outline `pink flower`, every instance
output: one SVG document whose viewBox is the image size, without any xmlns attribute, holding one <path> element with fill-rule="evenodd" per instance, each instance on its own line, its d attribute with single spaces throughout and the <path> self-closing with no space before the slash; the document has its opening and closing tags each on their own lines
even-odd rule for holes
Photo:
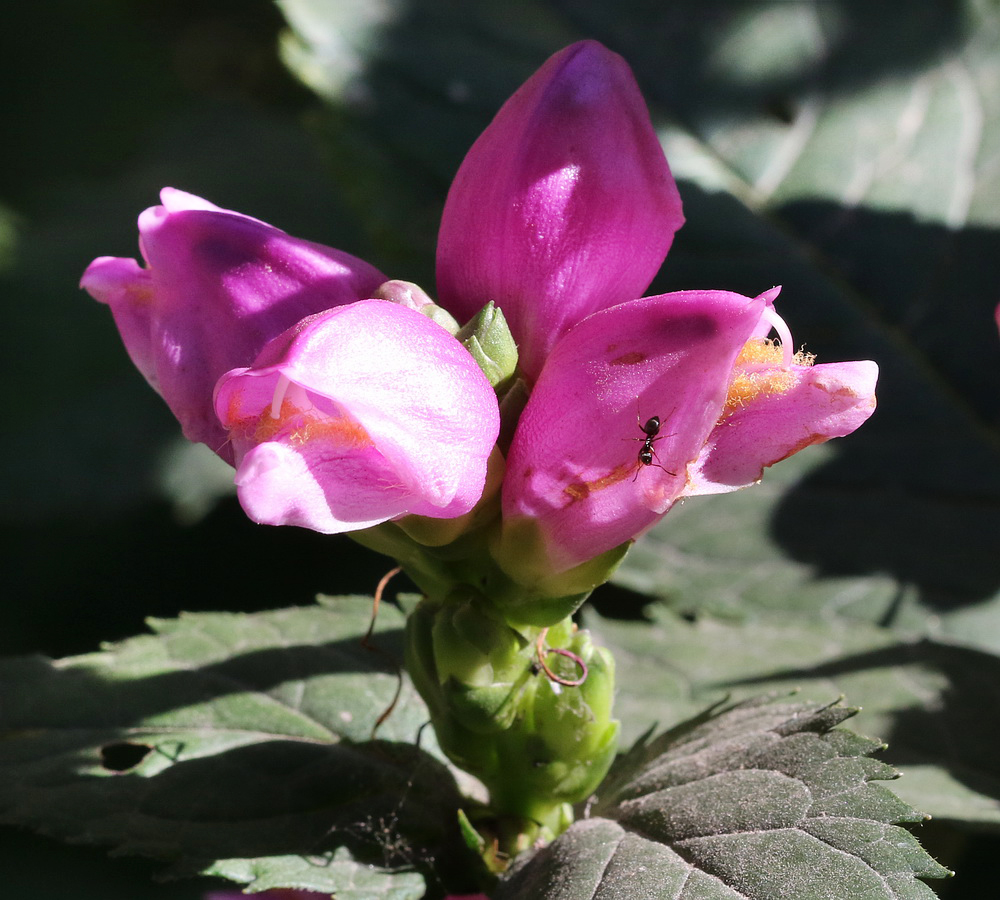
<svg viewBox="0 0 1000 900">
<path fill-rule="evenodd" d="M 753 299 L 725 292 L 697 291 L 641 298 L 683 221 L 678 193 L 635 81 L 621 57 L 587 40 L 556 53 L 512 97 L 467 154 L 448 195 L 439 236 L 437 267 L 440 303 L 464 322 L 491 300 L 501 308 L 519 345 L 518 365 L 532 391 L 512 438 L 502 494 L 503 530 L 492 546 L 501 565 L 522 584 L 533 583 L 624 545 L 651 526 L 680 497 L 737 489 L 758 479 L 764 467 L 808 445 L 853 431 L 874 409 L 875 363 L 810 366 L 806 357 L 792 358 L 790 334 L 772 308 L 776 289 Z M 361 528 L 409 514 L 446 518 L 467 512 L 483 490 L 486 459 L 497 435 L 495 398 L 471 358 L 450 334 L 415 312 L 398 286 L 386 295 L 403 302 L 365 301 L 385 279 L 374 268 L 337 251 L 296 240 L 264 224 L 168 189 L 160 206 L 140 217 L 141 247 L 150 267 L 119 259 L 96 259 L 82 285 L 111 306 L 129 352 L 184 425 L 185 433 L 237 462 L 240 499 L 253 519 L 333 531 Z M 772 326 L 779 330 L 781 348 L 762 340 Z M 220 376 L 216 395 L 214 420 L 209 394 Z"/>
<path fill-rule="evenodd" d="M 501 307 L 519 346 L 520 368 L 533 382 L 555 343 L 571 326 L 590 313 L 640 296 L 659 269 L 683 219 L 679 195 L 636 82 L 623 59 L 594 41 L 582 41 L 555 54 L 511 97 L 470 150 L 451 185 L 442 219 L 437 252 L 437 279 L 440 302 L 463 322 L 491 300 Z"/>
<path fill-rule="evenodd" d="M 140 246 L 146 268 L 128 258 L 100 257 L 90 264 L 80 283 L 94 298 L 109 305 L 131 359 L 150 384 L 161 394 L 191 440 L 202 442 L 231 462 L 226 434 L 214 415 L 211 396 L 217 379 L 232 367 L 249 365 L 268 341 L 308 315 L 369 296 L 386 278 L 372 266 L 345 253 L 291 237 L 280 230 L 249 217 L 217 207 L 192 195 L 166 187 L 161 193 L 162 205 L 145 210 L 139 217 Z"/>
<path fill-rule="evenodd" d="M 790 334 L 771 308 L 777 289 L 753 299 L 726 292 L 691 291 L 645 298 L 595 313 L 578 323 L 554 348 L 521 417 L 508 458 L 503 491 L 504 534 L 497 555 L 510 573 L 529 583 L 580 564 L 641 535 L 682 497 L 735 490 L 758 481 L 765 467 L 813 443 L 850 433 L 872 414 L 877 367 L 872 361 L 814 366 L 806 356 L 792 357 Z M 774 324 L 787 334 L 780 346 L 760 337 Z M 525 553 L 526 536 L 536 555 Z"/>
<path fill-rule="evenodd" d="M 300 525 L 326 534 L 360 529 L 408 514 L 450 519 L 470 511 L 483 493 L 487 463 L 499 430 L 499 413 L 493 389 L 466 349 L 448 332 L 418 312 L 383 300 L 366 300 L 332 309 L 308 318 L 270 342 L 250 367 L 234 369 L 220 379 L 215 395 L 216 413 L 231 437 L 238 469 L 236 479 L 240 502 L 250 518 L 260 523 Z"/>
<path fill-rule="evenodd" d="M 696 291 L 638 299 L 662 263 L 682 218 L 678 194 L 641 96 L 625 62 L 598 44 L 587 40 L 557 53 L 508 101 L 465 158 L 448 195 L 438 245 L 438 286 L 443 305 L 464 316 L 491 299 L 502 309 L 519 344 L 520 368 L 534 385 L 511 444 L 503 488 L 503 533 L 494 550 L 501 565 L 523 584 L 535 584 L 624 544 L 650 527 L 681 497 L 736 489 L 758 480 L 764 467 L 812 443 L 851 432 L 873 412 L 876 368 L 873 362 L 811 367 L 791 354 L 791 336 L 772 308 L 777 289 L 755 299 L 724 292 Z M 774 325 L 780 329 L 781 349 L 762 340 Z"/>
</svg>

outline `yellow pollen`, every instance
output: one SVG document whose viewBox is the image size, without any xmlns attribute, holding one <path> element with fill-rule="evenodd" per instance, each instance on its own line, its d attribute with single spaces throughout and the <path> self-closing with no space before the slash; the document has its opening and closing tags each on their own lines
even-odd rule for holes
<svg viewBox="0 0 1000 900">
<path fill-rule="evenodd" d="M 266 407 L 258 417 L 249 417 L 236 420 L 230 418 L 230 434 L 238 432 L 249 436 L 254 443 L 263 443 L 273 439 L 280 433 L 288 443 L 302 445 L 313 439 L 323 438 L 334 441 L 341 448 L 360 449 L 374 444 L 363 426 L 356 421 L 343 417 L 337 418 L 321 416 L 312 411 L 305 413 L 286 399 L 281 406 L 278 417 L 272 417 L 272 407 Z"/>
<path fill-rule="evenodd" d="M 796 381 L 793 372 L 782 367 L 783 351 L 780 343 L 764 338 L 749 340 L 741 350 L 734 366 L 734 373 L 727 392 L 725 407 L 726 414 L 744 406 L 759 396 L 769 396 L 784 393 L 792 388 Z M 793 365 L 807 367 L 813 364 L 815 356 L 800 350 L 793 357 Z"/>
<path fill-rule="evenodd" d="M 291 432 L 288 439 L 293 444 L 303 444 L 314 439 L 327 439 L 333 441 L 340 448 L 360 449 L 374 445 L 370 437 L 364 428 L 357 422 L 344 418 L 317 419 L 303 417 L 302 423 Z"/>
</svg>

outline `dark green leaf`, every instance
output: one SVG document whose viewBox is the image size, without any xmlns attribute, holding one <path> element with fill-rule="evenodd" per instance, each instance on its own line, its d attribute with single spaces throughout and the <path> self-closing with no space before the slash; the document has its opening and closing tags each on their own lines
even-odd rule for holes
<svg viewBox="0 0 1000 900">
<path fill-rule="evenodd" d="M 370 597 L 325 598 L 314 607 L 257 614 L 201 614 L 151 623 L 156 634 L 132 639 L 98 653 L 57 662 L 36 658 L 12 659 L 0 664 L 3 693 L 0 715 L 0 818 L 72 841 L 107 845 L 118 853 L 151 855 L 170 862 L 172 874 L 219 874 L 252 884 L 254 888 L 298 886 L 354 898 L 415 898 L 423 895 L 424 876 L 452 862 L 459 839 L 456 821 L 459 796 L 450 772 L 439 760 L 422 702 L 405 680 L 397 705 L 373 739 L 375 720 L 392 704 L 399 680 L 401 613 L 383 605 L 372 648 L 359 643 L 371 613 Z"/>
<path fill-rule="evenodd" d="M 682 720 L 724 697 L 748 698 L 762 690 L 799 691 L 812 700 L 840 693 L 863 707 L 863 729 L 884 737 L 888 744 L 887 759 L 902 769 L 905 776 L 894 788 L 906 801 L 937 818 L 993 827 L 1000 825 L 1000 762 L 996 753 L 997 711 L 1000 707 L 1000 660 L 990 654 L 929 640 L 903 641 L 885 629 L 833 619 L 815 623 L 766 621 L 728 623 L 705 618 L 691 623 L 661 608 L 650 607 L 653 621 L 625 622 L 588 617 L 588 627 L 614 654 L 619 670 L 628 673 L 619 682 L 615 710 L 622 720 L 625 741 L 634 740 L 654 720 L 666 726 Z"/>
<path fill-rule="evenodd" d="M 947 875 L 897 823 L 919 821 L 921 816 L 875 781 L 893 777 L 893 769 L 868 757 L 880 744 L 835 727 L 853 712 L 844 708 L 758 700 L 731 707 L 700 724 L 635 751 L 607 785 L 588 818 L 578 822 L 550 846 L 517 863 L 499 887 L 499 900 L 530 897 L 540 900 L 613 900 L 639 897 L 678 900 L 791 900 L 925 900 L 935 894 L 917 878 L 938 878 Z"/>
</svg>

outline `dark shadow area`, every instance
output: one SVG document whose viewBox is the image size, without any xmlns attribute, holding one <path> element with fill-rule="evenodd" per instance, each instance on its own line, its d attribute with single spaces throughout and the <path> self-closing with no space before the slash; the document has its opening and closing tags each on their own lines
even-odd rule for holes
<svg viewBox="0 0 1000 900">
<path fill-rule="evenodd" d="M 145 617 L 172 617 L 183 611 L 213 610 L 249 612 L 311 603 L 316 593 L 372 595 L 380 578 L 395 564 L 390 559 L 362 549 L 347 538 L 333 539 L 304 529 L 259 527 L 248 520 L 234 499 L 227 499 L 196 525 L 179 524 L 166 505 L 147 505 L 113 520 L 94 522 L 87 530 L 87 541 L 81 541 L 81 523 L 75 519 L 0 529 L 10 563 L 7 570 L 17 588 L 18 602 L 0 606 L 0 654 L 34 651 L 57 657 L 93 650 L 101 641 L 116 640 L 145 630 Z M 403 591 L 407 583 L 403 578 L 392 587 Z"/>
<path fill-rule="evenodd" d="M 362 646 L 358 634 L 325 644 L 266 648 L 237 655 L 221 663 L 174 670 L 140 679 L 103 678 L 97 668 L 51 666 L 44 660 L 28 657 L 4 661 L 5 681 L 25 687 L 0 705 L 0 730 L 10 736 L 0 752 L 0 804 L 8 821 L 43 821 L 49 833 L 72 838 L 82 822 L 89 840 L 175 863 L 171 875 L 191 875 L 218 859 L 298 855 L 307 866 L 329 867 L 335 848 L 348 847 L 355 859 L 388 869 L 419 871 L 426 877 L 433 897 L 468 878 L 456 814 L 462 802 L 449 770 L 415 743 L 347 739 L 344 734 L 367 734 L 392 690 L 397 671 L 385 660 L 402 655 L 401 631 L 389 629 L 375 634 L 376 653 Z M 263 697 L 280 684 L 353 673 L 362 674 L 357 697 L 345 700 L 343 708 L 358 707 L 348 720 L 325 704 L 331 730 L 327 741 L 315 737 L 263 738 L 267 707 L 282 704 L 281 696 Z M 240 694 L 211 725 L 196 710 L 235 694 Z M 205 732 L 215 731 L 219 742 L 245 744 L 204 755 Z M 98 749 L 101 765 L 115 775 L 100 778 L 90 774 Z M 154 722 L 163 715 L 180 711 L 161 729 Z M 186 745 L 187 731 L 199 737 L 199 748 Z M 151 762 L 153 772 L 138 773 L 135 768 Z M 298 716 L 311 714 L 308 698 Z M 261 739 L 245 743 L 259 729 Z M 192 710 L 187 725 L 182 711 Z"/>
<path fill-rule="evenodd" d="M 841 658 L 813 666 L 772 671 L 761 677 L 719 683 L 714 686 L 721 689 L 800 679 L 833 678 L 852 673 L 882 669 L 889 671 L 914 666 L 940 674 L 949 684 L 940 694 L 941 702 L 932 708 L 912 707 L 893 711 L 891 733 L 877 735 L 888 744 L 884 759 L 895 765 L 935 764 L 943 767 L 956 779 L 974 791 L 1000 800 L 1000 783 L 996 776 L 996 746 L 1000 731 L 996 712 L 1000 707 L 1000 662 L 995 655 L 927 640 L 923 640 Z"/>
<path fill-rule="evenodd" d="M 52 186 L 73 177 L 117 177 L 123 165 L 141 151 L 161 119 L 199 98 L 212 97 L 273 107 L 302 108 L 311 96 L 284 68 L 278 57 L 276 35 L 283 22 L 276 5 L 265 0 L 143 0 L 94 0 L 83 5 L 72 0 L 43 0 L 14 9 L 0 35 L 0 82 L 13 86 L 0 97 L 0 121 L 15 124 L 5 130 L 0 171 L 0 198 L 20 209 L 32 209 Z"/>
<path fill-rule="evenodd" d="M 306 867 L 329 868 L 336 848 L 346 847 L 359 862 L 395 871 L 419 871 L 432 886 L 429 896 L 440 896 L 445 880 L 454 883 L 464 857 L 456 813 L 462 802 L 448 769 L 412 744 L 383 742 L 316 744 L 291 740 L 271 740 L 175 763 L 153 775 L 121 774 L 107 779 L 79 774 L 79 768 L 90 760 L 67 749 L 46 759 L 46 778 L 59 778 L 58 803 L 69 815 L 72 810 L 102 842 L 173 864 L 170 876 L 194 875 L 217 860 L 291 855 L 300 857 Z M 32 782 L 32 773 L 22 773 L 22 782 L 13 791 L 0 783 L 0 793 L 22 798 L 51 822 L 59 823 L 59 816 L 39 799 L 45 784 Z M 128 829 L 121 827 L 122 816 L 128 817 Z"/>
<path fill-rule="evenodd" d="M 5 892 L 11 897 L 33 897 L 39 900 L 192 900 L 203 900 L 207 891 L 221 889 L 219 880 L 203 878 L 164 882 L 156 877 L 162 873 L 163 863 L 139 858 L 108 859 L 106 850 L 73 845 L 11 828 L 3 828 L 1 858 L 5 865 Z M 232 889 L 231 882 L 224 889 Z"/>
<path fill-rule="evenodd" d="M 31 656 L 14 657 L 0 662 L 9 680 L 33 684 L 37 691 L 29 696 L 7 696 L 0 712 L 4 729 L 40 727 L 84 730 L 88 725 L 97 728 L 130 728 L 147 718 L 211 702 L 220 698 L 249 691 L 265 693 L 283 683 L 303 681 L 325 675 L 363 673 L 373 678 L 382 673 L 394 683 L 398 670 L 390 660 L 403 660 L 403 633 L 401 629 L 378 630 L 373 640 L 376 650 L 362 645 L 360 633 L 332 642 L 263 648 L 232 656 L 219 663 L 193 667 L 180 666 L 164 673 L 125 681 L 101 678 L 99 668 L 82 665 L 55 667 L 44 658 Z M 383 708 L 371 708 L 371 725 Z M 67 740 L 89 740 L 83 733 L 75 737 L 69 733 Z M 364 733 L 364 726 L 352 725 L 351 733 Z"/>
<path fill-rule="evenodd" d="M 996 884 L 994 872 L 997 852 L 997 838 L 992 835 L 958 835 L 944 827 L 939 828 L 932 822 L 922 827 L 919 835 L 921 842 L 935 858 L 955 872 L 955 877 L 935 884 L 935 890 L 940 900 L 958 900 L 964 898 L 987 898 L 995 891 Z"/>
<path fill-rule="evenodd" d="M 761 17 L 757 43 L 728 48 L 731 57 L 739 50 L 744 59 L 723 59 L 723 48 L 732 28 L 770 6 L 786 14 L 787 3 L 741 3 L 730 0 L 682 0 L 666 3 L 655 0 L 628 0 L 622 3 L 556 1 L 552 3 L 583 36 L 592 36 L 628 58 L 650 100 L 679 115 L 690 125 L 721 114 L 737 116 L 768 112 L 780 121 L 789 119 L 800 97 L 820 91 L 827 94 L 853 91 L 892 75 L 904 77 L 959 46 L 966 34 L 963 9 L 957 0 L 937 0 L 902 10 L 891 4 L 873 4 L 858 0 L 831 0 L 798 4 L 799 10 L 787 32 L 773 30 L 785 24 L 780 17 Z M 769 54 L 776 39 L 795 48 L 799 63 L 774 69 L 756 62 L 745 66 L 748 56 Z"/>
<path fill-rule="evenodd" d="M 588 600 L 588 606 L 596 610 L 601 617 L 621 620 L 644 621 L 653 621 L 648 611 L 650 597 L 614 583 L 607 583 L 600 586 Z"/>
<path fill-rule="evenodd" d="M 790 284 L 785 288 L 793 329 L 826 359 L 872 358 L 880 364 L 879 409 L 858 433 L 832 445 L 837 457 L 818 468 L 783 496 L 772 521 L 773 535 L 792 558 L 813 565 L 821 576 L 890 572 L 901 584 L 918 586 L 922 602 L 932 610 L 944 612 L 992 597 L 1000 586 L 1000 347 L 993 314 L 1000 295 L 1000 232 L 976 227 L 957 231 L 915 222 L 912 216 L 843 209 L 833 204 L 801 203 L 780 210 L 781 220 L 807 241 L 824 266 L 855 295 L 859 321 L 851 321 L 803 285 Z"/>
</svg>

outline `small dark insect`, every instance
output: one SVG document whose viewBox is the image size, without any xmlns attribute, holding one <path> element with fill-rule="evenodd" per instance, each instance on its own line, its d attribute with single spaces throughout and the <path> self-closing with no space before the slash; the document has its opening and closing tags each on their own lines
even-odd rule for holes
<svg viewBox="0 0 1000 900">
<path fill-rule="evenodd" d="M 638 452 L 637 459 L 640 466 L 646 467 L 654 465 L 670 475 L 677 475 L 664 468 L 659 462 L 653 462 L 656 457 L 654 443 L 671 435 L 660 435 L 661 423 L 659 416 L 652 416 L 643 424 L 637 415 L 637 424 L 646 437 L 635 439 L 644 441 Z M 640 470 L 638 466 L 633 481 L 637 479 Z"/>
</svg>

